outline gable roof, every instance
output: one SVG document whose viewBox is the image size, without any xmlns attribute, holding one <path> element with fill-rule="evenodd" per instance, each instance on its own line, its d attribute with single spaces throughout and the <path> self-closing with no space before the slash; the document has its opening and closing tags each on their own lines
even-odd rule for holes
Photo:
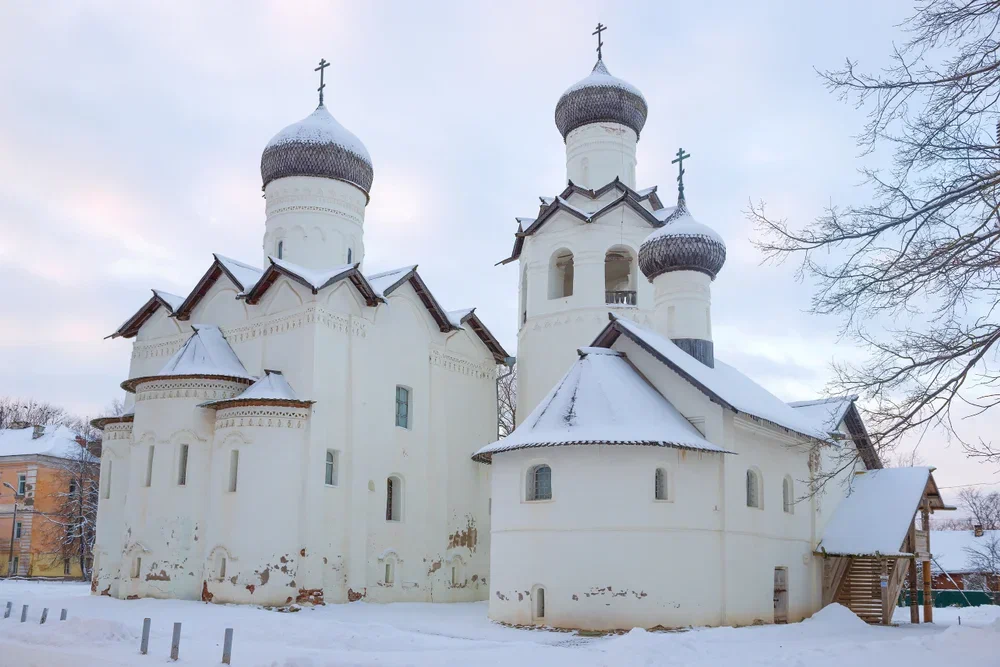
<svg viewBox="0 0 1000 667">
<path fill-rule="evenodd" d="M 133 315 L 128 319 L 114 332 L 106 338 L 113 338 L 122 337 L 129 338 L 135 336 L 143 324 L 161 307 L 165 308 L 169 314 L 173 314 L 183 302 L 184 298 L 161 290 L 151 289 L 153 296 Z"/>
<path fill-rule="evenodd" d="M 81 445 L 79 434 L 64 425 L 46 425 L 41 435 L 35 439 L 33 427 L 17 429 L 12 428 L 0 429 L 0 457 L 17 456 L 47 456 L 66 459 L 75 459 L 83 456 L 91 458 L 85 447 Z"/>
<path fill-rule="evenodd" d="M 656 187 L 645 189 L 641 195 L 624 184 L 616 177 L 614 181 L 596 190 L 583 189 L 575 185 L 570 181 L 567 187 L 561 194 L 550 201 L 543 198 L 538 217 L 532 220 L 527 218 L 517 218 L 518 226 L 511 255 L 496 265 L 502 265 L 512 262 L 519 258 L 523 245 L 523 239 L 537 232 L 557 211 L 564 211 L 585 223 L 590 223 L 613 211 L 622 205 L 634 211 L 654 228 L 664 225 L 664 212 L 668 215 L 673 209 L 664 209 L 656 194 Z M 618 189 L 622 194 L 591 214 L 567 202 L 568 197 L 574 194 L 580 194 L 591 199 L 597 199 L 612 189 Z M 649 199 L 656 213 L 651 212 L 640 204 Z M 524 223 L 530 220 L 529 224 L 524 228 Z"/>
<path fill-rule="evenodd" d="M 510 357 L 507 352 L 475 313 L 475 308 L 471 308 L 447 312 L 450 321 L 455 329 L 471 328 L 493 355 L 494 361 L 498 364 L 505 364 Z"/>
<path fill-rule="evenodd" d="M 836 508 L 825 529 L 817 551 L 835 555 L 873 555 L 877 553 L 885 556 L 912 555 L 901 551 L 911 523 L 926 491 L 933 509 L 952 509 L 944 505 L 932 476 L 933 467 L 909 467 L 904 468 L 889 468 L 858 473 L 853 477 L 851 492 Z"/>
<path fill-rule="evenodd" d="M 578 359 L 563 378 L 510 435 L 477 451 L 473 456 L 475 460 L 489 462 L 495 453 L 527 448 L 572 445 L 640 445 L 681 448 L 726 454 L 723 449 L 709 442 L 631 364 L 623 353 L 605 348 L 580 348 Z"/>
<path fill-rule="evenodd" d="M 970 562 L 970 550 L 985 552 L 991 540 L 1000 540 L 1000 530 L 984 530 L 980 537 L 976 537 L 974 530 L 932 530 L 930 537 L 930 547 L 934 557 L 932 565 L 935 570 L 951 573 L 969 573 L 975 571 Z"/>
<path fill-rule="evenodd" d="M 325 271 L 315 271 L 291 263 L 285 260 L 268 256 L 270 264 L 256 284 L 245 294 L 246 302 L 252 305 L 257 304 L 264 294 L 282 275 L 309 288 L 313 294 L 342 280 L 348 280 L 359 292 L 368 306 L 377 305 L 379 298 L 359 269 L 360 263 L 341 265 Z"/>
<path fill-rule="evenodd" d="M 791 407 L 813 422 L 827 433 L 836 437 L 840 423 L 845 422 L 850 439 L 854 442 L 862 461 L 868 470 L 879 469 L 884 466 L 872 442 L 855 403 L 858 398 L 857 394 L 849 396 L 790 402 Z"/>
<path fill-rule="evenodd" d="M 213 253 L 213 262 L 175 312 L 175 317 L 180 320 L 187 320 L 196 305 L 202 300 L 218 279 L 224 275 L 238 288 L 239 296 L 245 295 L 260 278 L 263 272 L 259 269 L 250 265 Z"/>
<path fill-rule="evenodd" d="M 807 438 L 828 441 L 829 436 L 809 420 L 739 371 L 715 358 L 715 368 L 707 366 L 684 351 L 671 341 L 625 318 L 616 318 L 613 314 L 609 314 L 611 321 L 591 344 L 596 347 L 611 347 L 621 334 L 626 336 L 721 406 Z"/>
<path fill-rule="evenodd" d="M 280 371 L 270 370 L 265 370 L 263 376 L 239 394 L 231 398 L 210 401 L 200 404 L 199 407 L 219 409 L 241 405 L 273 405 L 295 407 L 308 407 L 314 401 L 300 399 L 296 394 Z"/>
<path fill-rule="evenodd" d="M 193 332 L 180 349 L 176 351 L 156 375 L 128 379 L 120 385 L 127 391 L 133 392 L 139 383 L 153 379 L 169 377 L 181 377 L 185 378 L 208 377 L 250 381 L 255 379 L 245 368 L 216 325 L 192 325 Z"/>
</svg>

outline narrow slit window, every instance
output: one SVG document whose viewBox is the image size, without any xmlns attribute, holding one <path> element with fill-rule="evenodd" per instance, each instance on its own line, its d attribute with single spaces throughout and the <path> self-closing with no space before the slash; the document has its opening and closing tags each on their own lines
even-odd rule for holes
<svg viewBox="0 0 1000 667">
<path fill-rule="evenodd" d="M 328 486 L 336 486 L 338 483 L 338 462 L 339 456 L 337 451 L 333 450 L 327 450 L 325 461 L 325 484 Z"/>
<path fill-rule="evenodd" d="M 104 483 L 104 498 L 108 500 L 111 496 L 111 485 L 113 464 L 113 460 L 108 460 L 106 472 L 106 479 Z"/>
<path fill-rule="evenodd" d="M 783 482 L 783 510 L 785 513 L 792 514 L 794 509 L 794 490 L 792 478 L 786 476 Z"/>
<path fill-rule="evenodd" d="M 141 557 L 135 557 L 133 560 L 132 572 L 131 573 L 131 578 L 138 579 L 141 573 L 141 567 L 142 561 Z"/>
<path fill-rule="evenodd" d="M 145 483 L 145 487 L 150 487 L 152 478 L 155 449 L 155 445 L 151 445 L 148 447 L 146 472 Z"/>
<path fill-rule="evenodd" d="M 283 241 L 278 241 L 277 246 L 277 255 L 278 259 L 282 259 L 283 257 Z"/>
<path fill-rule="evenodd" d="M 189 445 L 183 443 L 180 448 L 178 467 L 178 479 L 177 481 L 178 485 L 182 486 L 186 485 L 189 449 Z"/>
<path fill-rule="evenodd" d="M 231 451 L 230 462 L 229 479 L 228 492 L 233 492 L 237 491 L 239 459 L 239 450 L 235 449 Z"/>
<path fill-rule="evenodd" d="M 411 393 L 408 388 L 401 386 L 396 386 L 396 399 L 395 422 L 396 426 L 404 428 L 410 428 L 410 397 Z"/>
<path fill-rule="evenodd" d="M 390 586 L 394 583 L 394 567 L 392 562 L 388 562 L 385 564 L 384 581 L 385 585 Z"/>
<path fill-rule="evenodd" d="M 664 501 L 668 499 L 668 483 L 666 470 L 662 468 L 657 468 L 654 477 L 654 496 L 656 500 Z"/>
<path fill-rule="evenodd" d="M 400 479 L 396 476 L 392 476 L 387 479 L 386 516 L 386 521 L 401 521 L 402 484 Z"/>
</svg>

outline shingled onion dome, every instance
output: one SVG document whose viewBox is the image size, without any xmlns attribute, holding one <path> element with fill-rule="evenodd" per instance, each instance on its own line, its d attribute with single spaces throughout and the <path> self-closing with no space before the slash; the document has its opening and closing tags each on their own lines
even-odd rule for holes
<svg viewBox="0 0 1000 667">
<path fill-rule="evenodd" d="M 639 135 L 646 121 L 648 110 L 647 104 L 642 94 L 637 88 L 625 81 L 611 75 L 600 58 L 589 76 L 581 80 L 566 90 L 560 98 L 555 109 L 555 122 L 564 140 L 572 130 L 588 124 L 602 122 L 614 122 L 631 128 Z"/>
<path fill-rule="evenodd" d="M 650 234 L 640 247 L 638 257 L 640 269 L 651 282 L 655 277 L 668 272 L 686 270 L 705 273 L 713 280 L 724 265 L 726 257 L 726 247 L 724 241 L 714 230 L 696 221 L 690 214 L 683 198 L 680 198 L 676 209 L 666 220 L 664 225 Z"/>
<path fill-rule="evenodd" d="M 373 168 L 371 158 L 363 143 L 356 136 L 341 125 L 321 103 L 314 112 L 304 119 L 283 129 L 270 140 L 263 152 L 261 159 L 261 174 L 264 188 L 275 179 L 292 176 L 309 176 L 335 179 L 354 184 L 368 195 L 373 181 Z"/>
</svg>

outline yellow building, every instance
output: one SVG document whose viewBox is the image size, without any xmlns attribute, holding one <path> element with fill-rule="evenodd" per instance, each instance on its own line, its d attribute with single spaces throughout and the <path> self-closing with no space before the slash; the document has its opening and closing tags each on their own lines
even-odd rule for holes
<svg viewBox="0 0 1000 667">
<path fill-rule="evenodd" d="M 91 487 L 90 470 L 97 467 L 82 438 L 69 428 L 60 425 L 33 426 L 20 422 L 14 428 L 0 429 L 0 576 L 81 578 L 83 574 L 80 557 L 81 531 L 91 530 L 77 517 L 86 513 L 88 502 L 85 487 Z M 90 539 L 84 558 L 90 558 Z M 96 489 L 96 472 L 92 483 Z M 88 541 L 84 532 L 83 543 Z"/>
</svg>

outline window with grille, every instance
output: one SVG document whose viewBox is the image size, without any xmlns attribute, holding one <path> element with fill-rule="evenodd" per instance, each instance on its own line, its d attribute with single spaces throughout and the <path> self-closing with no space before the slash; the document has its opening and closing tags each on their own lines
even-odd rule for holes
<svg viewBox="0 0 1000 667">
<path fill-rule="evenodd" d="M 662 500 L 664 501 L 668 499 L 668 482 L 666 469 L 661 468 L 657 468 L 654 477 L 654 496 L 656 500 Z"/>
<path fill-rule="evenodd" d="M 746 502 L 748 507 L 755 508 L 762 508 L 761 497 L 761 482 L 759 472 L 753 469 L 748 469 L 746 477 Z"/>
<path fill-rule="evenodd" d="M 387 479 L 386 516 L 386 521 L 401 521 L 402 484 L 400 478 L 392 476 Z"/>
<path fill-rule="evenodd" d="M 547 465 L 539 465 L 531 468 L 528 475 L 526 500 L 531 501 L 549 500 L 552 498 L 551 477 L 551 468 Z"/>
<path fill-rule="evenodd" d="M 396 426 L 404 428 L 410 428 L 410 396 L 411 392 L 408 388 L 401 386 L 396 386 L 396 398 L 395 421 Z"/>
<path fill-rule="evenodd" d="M 325 460 L 325 484 L 328 486 L 336 486 L 338 483 L 338 465 L 339 453 L 334 450 L 327 450 Z"/>
<path fill-rule="evenodd" d="M 189 449 L 189 445 L 183 443 L 180 448 L 178 467 L 178 476 L 177 483 L 182 486 L 186 484 Z"/>
</svg>

